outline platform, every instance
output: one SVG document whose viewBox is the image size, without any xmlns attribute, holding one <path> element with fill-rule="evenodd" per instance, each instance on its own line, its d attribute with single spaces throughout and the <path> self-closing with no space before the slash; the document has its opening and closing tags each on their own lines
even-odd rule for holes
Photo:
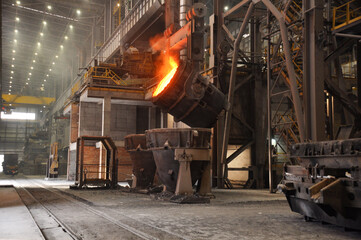
<svg viewBox="0 0 361 240">
<path fill-rule="evenodd" d="M 17 192 L 13 186 L 9 185 L 5 186 L 3 184 L 0 188 L 0 239 L 33 239 L 31 240 L 45 239 L 34 221 L 30 213 L 20 198 Z"/>
</svg>

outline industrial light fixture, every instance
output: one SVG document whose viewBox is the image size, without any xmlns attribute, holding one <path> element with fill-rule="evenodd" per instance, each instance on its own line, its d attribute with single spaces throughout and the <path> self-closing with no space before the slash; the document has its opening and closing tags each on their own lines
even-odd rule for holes
<svg viewBox="0 0 361 240">
<path fill-rule="evenodd" d="M 44 79 L 44 82 L 46 82 L 46 79 Z"/>
<path fill-rule="evenodd" d="M 14 53 L 16 53 L 16 51 L 14 50 L 11 51 Z"/>
<path fill-rule="evenodd" d="M 12 88 L 11 84 L 9 87 Z"/>
<path fill-rule="evenodd" d="M 33 74 L 29 72 L 30 77 L 31 75 Z"/>
<path fill-rule="evenodd" d="M 22 3 L 20 1 L 16 1 L 16 4 L 20 5 Z"/>
<path fill-rule="evenodd" d="M 35 63 L 36 62 L 34 58 L 33 63 Z"/>
<path fill-rule="evenodd" d="M 42 44 L 39 42 L 36 44 L 39 46 Z"/>
<path fill-rule="evenodd" d="M 14 43 L 17 43 L 17 41 L 18 40 L 14 39 Z"/>
<path fill-rule="evenodd" d="M 28 82 L 26 82 L 26 85 L 28 85 Z"/>
<path fill-rule="evenodd" d="M 8 82 L 11 84 L 12 82 L 13 81 Z"/>
<path fill-rule="evenodd" d="M 15 61 L 15 58 L 13 56 L 12 60 Z"/>
<path fill-rule="evenodd" d="M 117 7 L 120 7 L 120 3 L 117 3 Z"/>
<path fill-rule="evenodd" d="M 30 69 L 33 69 L 33 66 L 31 66 Z"/>
<path fill-rule="evenodd" d="M 72 29 L 73 29 L 73 25 L 69 25 L 69 28 Z"/>
<path fill-rule="evenodd" d="M 18 30 L 16 29 L 13 31 L 16 33 L 18 33 Z"/>
<path fill-rule="evenodd" d="M 79 16 L 81 13 L 82 12 L 78 9 L 77 8 L 76 12 Z"/>
<path fill-rule="evenodd" d="M 11 65 L 11 67 L 14 67 L 14 65 Z"/>
<path fill-rule="evenodd" d="M 68 36 L 63 37 L 67 40 L 68 38 Z"/>
<path fill-rule="evenodd" d="M 53 8 L 51 7 L 53 6 L 49 5 L 46 7 L 50 10 Z"/>
<path fill-rule="evenodd" d="M 11 74 L 15 73 L 13 72 L 15 71 L 11 71 Z"/>
<path fill-rule="evenodd" d="M 54 56 L 57 58 L 58 58 L 58 55 Z"/>
<path fill-rule="evenodd" d="M 30 80 L 30 78 L 26 79 L 29 80 Z"/>
<path fill-rule="evenodd" d="M 49 74 L 45 75 L 48 77 L 49 77 Z"/>
<path fill-rule="evenodd" d="M 41 32 L 40 35 L 41 36 L 45 35 Z"/>
<path fill-rule="evenodd" d="M 20 20 L 17 16 L 15 19 L 18 23 Z"/>
<path fill-rule="evenodd" d="M 43 24 L 46 25 L 48 23 L 45 21 L 43 21 Z"/>
<path fill-rule="evenodd" d="M 225 6 L 224 9 L 226 11 L 230 8 L 227 6 Z"/>
<path fill-rule="evenodd" d="M 55 62 L 52 62 L 53 65 L 55 65 Z"/>
<path fill-rule="evenodd" d="M 52 69 L 49 69 L 49 71 L 52 71 Z"/>
<path fill-rule="evenodd" d="M 38 53 L 36 52 L 33 54 L 38 55 Z"/>
<path fill-rule="evenodd" d="M 63 45 L 60 45 L 60 48 L 63 48 Z"/>
<path fill-rule="evenodd" d="M 10 78 L 11 79 L 13 79 L 12 75 Z"/>
</svg>

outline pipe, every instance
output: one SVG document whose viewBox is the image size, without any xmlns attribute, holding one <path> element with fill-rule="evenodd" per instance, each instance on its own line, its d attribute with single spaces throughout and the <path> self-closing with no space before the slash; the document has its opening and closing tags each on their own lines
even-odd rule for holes
<svg viewBox="0 0 361 240">
<path fill-rule="evenodd" d="M 181 0 L 180 3 L 180 16 L 179 20 L 180 26 L 181 27 L 185 26 L 187 23 L 188 22 L 186 18 L 187 14 L 190 9 L 192 5 L 192 0 Z M 180 59 L 182 60 L 186 60 L 187 56 L 187 51 L 188 50 L 184 49 L 180 51 Z"/>
</svg>

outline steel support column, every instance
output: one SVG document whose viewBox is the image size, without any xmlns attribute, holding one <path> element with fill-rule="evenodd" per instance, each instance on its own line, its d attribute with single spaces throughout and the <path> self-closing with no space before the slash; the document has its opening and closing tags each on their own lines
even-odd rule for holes
<svg viewBox="0 0 361 240">
<path fill-rule="evenodd" d="M 250 19 L 253 13 L 254 5 L 255 5 L 252 1 L 243 20 L 240 30 L 234 43 L 234 48 L 232 59 L 231 73 L 229 85 L 228 96 L 229 108 L 226 112 L 224 130 L 223 134 L 222 149 L 222 156 L 221 161 L 222 167 L 226 162 L 227 152 L 228 148 L 228 144 L 232 114 L 232 110 L 234 91 L 236 78 L 237 66 L 238 55 L 238 51 L 242 38 L 247 26 Z"/>
<path fill-rule="evenodd" d="M 358 105 L 360 109 L 361 107 L 361 42 L 358 41 L 357 44 L 357 80 L 357 93 Z M 355 121 L 356 125 L 356 127 L 359 129 L 357 130 L 361 130 L 361 119 L 357 119 L 357 121 Z"/>
<path fill-rule="evenodd" d="M 323 8 L 324 0 L 311 0 L 309 1 L 303 1 L 304 29 L 303 30 L 304 42 L 303 65 L 303 86 L 304 104 L 306 139 L 314 141 L 325 140 L 325 108 L 324 85 L 324 55 L 323 48 L 320 36 L 323 32 Z"/>
<path fill-rule="evenodd" d="M 290 89 L 292 94 L 292 98 L 296 116 L 299 129 L 299 133 L 301 142 L 303 142 L 305 138 L 305 128 L 303 111 L 298 89 L 297 87 L 297 83 L 295 71 L 292 59 L 290 46 L 288 38 L 288 32 L 284 17 L 279 11 L 273 4 L 270 0 L 261 0 L 263 3 L 271 12 L 276 18 L 279 23 L 280 27 L 280 31 L 283 45 L 283 49 L 285 57 L 286 66 L 288 74 L 290 81 Z"/>
</svg>

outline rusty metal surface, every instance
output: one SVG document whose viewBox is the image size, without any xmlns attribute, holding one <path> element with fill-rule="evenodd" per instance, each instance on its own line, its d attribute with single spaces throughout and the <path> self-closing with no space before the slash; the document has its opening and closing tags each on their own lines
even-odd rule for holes
<svg viewBox="0 0 361 240">
<path fill-rule="evenodd" d="M 296 144 L 292 146 L 291 157 L 297 158 L 300 164 L 299 166 L 284 166 L 284 178 L 279 187 L 285 194 L 288 200 L 291 210 L 304 215 L 306 219 L 315 219 L 349 228 L 361 230 L 361 176 L 360 172 L 361 160 L 361 139 L 351 139 L 347 140 L 328 141 L 309 143 Z"/>
<path fill-rule="evenodd" d="M 100 136 L 82 136 L 77 139 L 76 156 L 76 168 L 75 185 L 70 186 L 70 188 L 80 188 L 91 186 L 103 187 L 110 188 L 108 187 L 116 188 L 118 181 L 118 165 L 117 152 L 117 148 L 113 141 L 110 137 Z M 90 143 L 95 146 L 95 142 L 101 142 L 105 150 L 106 154 L 105 159 L 96 164 L 87 164 L 84 156 L 85 154 L 85 142 Z M 98 169 L 96 170 L 88 171 L 87 166 L 93 169 Z"/>
<path fill-rule="evenodd" d="M 129 152 L 132 162 L 133 169 L 133 173 L 135 177 L 135 182 L 132 187 L 144 189 L 152 186 L 156 170 L 156 167 L 152 151 L 148 150 L 146 144 L 146 139 L 145 134 L 131 134 L 133 135 L 128 135 L 124 137 L 125 143 L 125 149 Z"/>
<path fill-rule="evenodd" d="M 175 150 L 182 149 L 204 150 L 210 148 L 210 141 L 211 133 L 210 129 L 194 128 L 190 128 L 186 129 L 155 129 L 146 131 L 147 145 L 152 150 L 157 169 L 158 176 L 161 182 L 166 186 L 166 191 L 175 192 L 177 184 L 180 163 L 175 160 Z M 197 180 L 200 180 L 205 169 L 209 163 L 209 159 L 203 159 L 206 161 L 190 161 L 190 167 L 191 181 L 193 186 Z"/>
<path fill-rule="evenodd" d="M 165 111 L 174 116 L 176 121 L 181 121 L 192 127 L 206 127 L 204 128 L 212 127 L 215 123 L 218 116 L 224 108 L 226 100 L 224 94 L 205 78 L 199 74 L 199 72 L 194 70 L 194 68 L 190 62 L 182 62 L 178 68 L 178 69 L 171 81 L 161 93 L 157 97 L 152 98 L 152 102 L 156 105 L 164 109 Z"/>
</svg>

